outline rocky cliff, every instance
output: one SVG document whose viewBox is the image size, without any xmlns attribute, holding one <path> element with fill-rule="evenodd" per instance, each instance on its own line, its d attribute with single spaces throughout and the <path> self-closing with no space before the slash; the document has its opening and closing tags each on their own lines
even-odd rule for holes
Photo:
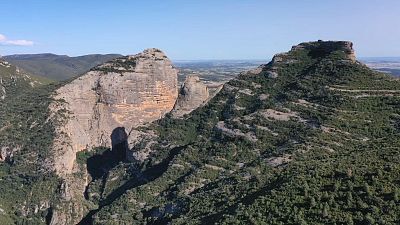
<svg viewBox="0 0 400 225">
<path fill-rule="evenodd" d="M 54 114 L 63 114 L 64 118 L 61 126 L 56 127 L 56 137 L 53 146 L 55 153 L 55 170 L 60 174 L 71 174 L 77 152 L 97 146 L 106 146 L 111 147 L 125 140 L 132 128 L 145 123 L 159 119 L 173 108 L 178 94 L 177 85 L 177 71 L 164 53 L 157 49 L 148 49 L 136 55 L 118 58 L 94 68 L 89 72 L 58 89 L 54 96 L 55 102 L 49 107 Z M 128 134 L 118 134 L 118 132 L 125 132 Z"/>
<path fill-rule="evenodd" d="M 209 91 L 207 86 L 202 82 L 198 76 L 188 76 L 185 81 L 180 90 L 179 95 L 175 104 L 172 114 L 176 117 L 181 117 L 184 115 L 189 113 L 203 104 L 209 99 Z"/>
</svg>

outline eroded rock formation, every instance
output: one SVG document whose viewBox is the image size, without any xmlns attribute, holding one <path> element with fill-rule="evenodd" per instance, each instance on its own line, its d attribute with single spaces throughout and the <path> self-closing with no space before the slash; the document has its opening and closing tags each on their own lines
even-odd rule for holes
<svg viewBox="0 0 400 225">
<path fill-rule="evenodd" d="M 180 92 L 172 113 L 176 117 L 181 117 L 184 115 L 189 113 L 203 104 L 206 103 L 210 96 L 209 93 L 208 87 L 200 80 L 198 76 L 188 76 L 185 81 L 180 90 Z"/>
<path fill-rule="evenodd" d="M 128 134 L 133 127 L 159 119 L 166 113 L 171 111 L 178 95 L 177 84 L 177 71 L 163 52 L 157 49 L 148 49 L 141 53 L 136 55 L 118 58 L 95 68 L 78 78 L 58 89 L 54 96 L 55 101 L 50 107 L 52 114 L 62 115 L 63 120 L 56 130 L 56 137 L 53 146 L 55 153 L 54 164 L 57 174 L 68 174 L 72 171 L 77 152 L 97 146 L 110 146 L 119 143 L 111 143 L 111 135 L 116 128 L 124 127 Z"/>
</svg>

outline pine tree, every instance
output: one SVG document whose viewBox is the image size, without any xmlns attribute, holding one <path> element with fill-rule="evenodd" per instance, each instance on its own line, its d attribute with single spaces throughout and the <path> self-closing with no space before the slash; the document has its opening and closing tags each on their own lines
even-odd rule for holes
<svg viewBox="0 0 400 225">
<path fill-rule="evenodd" d="M 368 225 L 372 225 L 375 224 L 375 221 L 373 217 L 372 218 L 370 214 L 367 214 L 364 219 L 364 223 Z"/>
<path fill-rule="evenodd" d="M 348 214 L 346 217 L 346 224 L 349 225 L 354 225 L 353 219 L 351 214 Z"/>
<path fill-rule="evenodd" d="M 393 193 L 393 200 L 396 202 L 400 201 L 399 200 L 399 192 L 397 188 L 396 188 Z"/>
<path fill-rule="evenodd" d="M 346 201 L 347 199 L 347 205 L 349 208 L 352 204 L 353 200 L 352 193 L 351 192 L 347 192 Z"/>
<path fill-rule="evenodd" d="M 334 187 L 333 185 L 333 190 L 335 193 L 339 190 L 339 186 L 340 186 L 338 182 L 335 182 Z"/>
<path fill-rule="evenodd" d="M 312 208 L 316 206 L 316 201 L 314 197 L 311 197 L 310 200 L 310 208 Z"/>
<path fill-rule="evenodd" d="M 326 202 L 323 207 L 323 213 L 322 214 L 324 215 L 321 215 L 325 218 L 329 216 L 329 206 Z"/>
<path fill-rule="evenodd" d="M 366 194 L 370 197 L 372 194 L 370 187 L 368 184 L 369 183 L 364 183 L 364 190 Z"/>
</svg>

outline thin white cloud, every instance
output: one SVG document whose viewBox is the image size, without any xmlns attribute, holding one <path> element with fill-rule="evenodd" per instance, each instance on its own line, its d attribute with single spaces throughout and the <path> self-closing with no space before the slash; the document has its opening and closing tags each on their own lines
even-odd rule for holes
<svg viewBox="0 0 400 225">
<path fill-rule="evenodd" d="M 34 43 L 32 41 L 24 40 L 10 40 L 5 42 L 10 45 L 21 46 L 32 46 Z"/>
<path fill-rule="evenodd" d="M 33 41 L 25 40 L 10 40 L 4 35 L 0 34 L 0 45 L 15 46 L 30 46 L 34 45 L 34 43 Z"/>
<path fill-rule="evenodd" d="M 6 37 L 4 35 L 0 34 L 0 42 L 2 42 L 6 40 Z"/>
</svg>

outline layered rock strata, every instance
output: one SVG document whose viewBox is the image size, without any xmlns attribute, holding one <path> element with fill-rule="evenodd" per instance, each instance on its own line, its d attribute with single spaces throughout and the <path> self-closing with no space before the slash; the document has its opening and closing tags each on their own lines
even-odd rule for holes
<svg viewBox="0 0 400 225">
<path fill-rule="evenodd" d="M 157 49 L 148 49 L 136 55 L 118 58 L 94 68 L 89 72 L 58 89 L 53 97 L 55 101 L 49 106 L 53 116 L 57 115 L 62 118 L 61 124 L 56 127 L 56 137 L 53 144 L 55 169 L 58 174 L 71 174 L 77 152 L 99 146 L 111 147 L 125 140 L 112 140 L 112 137 L 126 136 L 115 133 L 125 130 L 128 138 L 131 129 L 145 123 L 159 119 L 166 113 L 171 111 L 178 96 L 177 83 L 177 71 L 164 53 Z"/>
</svg>

